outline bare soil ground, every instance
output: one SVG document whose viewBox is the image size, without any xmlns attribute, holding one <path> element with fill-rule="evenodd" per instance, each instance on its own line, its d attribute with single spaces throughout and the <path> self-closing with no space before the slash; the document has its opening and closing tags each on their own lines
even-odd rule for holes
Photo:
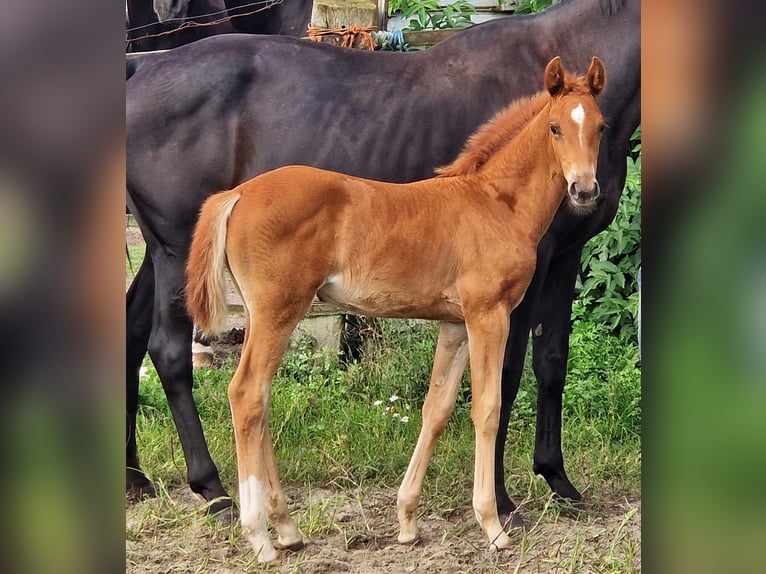
<svg viewBox="0 0 766 574">
<path fill-rule="evenodd" d="M 274 564 L 258 565 L 238 525 L 222 526 L 200 512 L 200 503 L 187 487 L 174 489 L 158 499 L 145 501 L 127 508 L 126 572 L 130 574 L 201 572 L 213 574 L 256 572 L 319 574 L 339 572 L 356 574 L 385 573 L 435 573 L 444 574 L 512 572 L 537 573 L 581 572 L 640 572 L 640 503 L 625 501 L 599 502 L 598 506 L 576 516 L 566 516 L 551 506 L 527 507 L 524 514 L 530 527 L 525 534 L 517 530 L 511 535 L 518 545 L 510 551 L 491 552 L 474 518 L 470 503 L 447 509 L 421 507 L 421 540 L 415 545 L 397 544 L 396 490 L 382 489 L 363 492 L 359 490 L 310 490 L 288 486 L 289 505 L 307 544 L 301 552 L 286 554 Z"/>
</svg>

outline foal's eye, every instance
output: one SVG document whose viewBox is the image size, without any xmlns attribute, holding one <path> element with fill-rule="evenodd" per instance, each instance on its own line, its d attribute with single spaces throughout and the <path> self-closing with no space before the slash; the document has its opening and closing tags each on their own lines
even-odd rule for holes
<svg viewBox="0 0 766 574">
<path fill-rule="evenodd" d="M 550 126 L 550 130 L 552 134 L 557 136 L 562 134 L 559 126 L 555 124 L 551 124 Z"/>
<path fill-rule="evenodd" d="M 598 130 L 600 135 L 603 134 L 607 127 L 608 127 L 607 124 L 603 123 L 599 126 L 599 130 Z"/>
</svg>

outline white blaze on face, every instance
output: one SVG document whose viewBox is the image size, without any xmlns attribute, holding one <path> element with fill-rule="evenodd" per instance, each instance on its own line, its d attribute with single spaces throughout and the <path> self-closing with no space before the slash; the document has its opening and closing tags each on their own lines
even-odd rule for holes
<svg viewBox="0 0 766 574">
<path fill-rule="evenodd" d="M 571 118 L 578 124 L 579 130 L 579 140 L 582 147 L 583 145 L 583 129 L 585 117 L 585 112 L 582 104 L 578 104 L 571 112 Z"/>
</svg>

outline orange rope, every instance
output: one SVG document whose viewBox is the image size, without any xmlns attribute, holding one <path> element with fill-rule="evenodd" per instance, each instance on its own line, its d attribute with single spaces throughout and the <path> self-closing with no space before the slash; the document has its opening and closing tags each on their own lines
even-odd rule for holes
<svg viewBox="0 0 766 574">
<path fill-rule="evenodd" d="M 309 24 L 308 31 L 309 39 L 314 41 L 321 42 L 323 37 L 336 36 L 340 37 L 342 47 L 352 48 L 356 39 L 361 37 L 360 47 L 364 46 L 365 40 L 367 45 L 366 48 L 372 52 L 374 49 L 374 41 L 370 33 L 377 30 L 377 26 L 366 26 L 368 27 L 355 26 L 347 28 L 335 29 L 319 28 Z"/>
</svg>

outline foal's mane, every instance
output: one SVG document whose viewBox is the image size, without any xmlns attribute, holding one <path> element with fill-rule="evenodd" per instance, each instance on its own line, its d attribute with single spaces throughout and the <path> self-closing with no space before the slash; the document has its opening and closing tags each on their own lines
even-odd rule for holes
<svg viewBox="0 0 766 574">
<path fill-rule="evenodd" d="M 528 123 L 535 118 L 552 98 L 546 90 L 533 95 L 516 100 L 486 123 L 481 126 L 467 141 L 462 151 L 451 164 L 436 168 L 435 172 L 437 177 L 449 177 L 475 174 L 496 153 L 519 134 Z M 572 93 L 587 94 L 589 90 L 586 79 L 567 72 L 564 79 L 564 87 L 557 97 Z"/>
</svg>

